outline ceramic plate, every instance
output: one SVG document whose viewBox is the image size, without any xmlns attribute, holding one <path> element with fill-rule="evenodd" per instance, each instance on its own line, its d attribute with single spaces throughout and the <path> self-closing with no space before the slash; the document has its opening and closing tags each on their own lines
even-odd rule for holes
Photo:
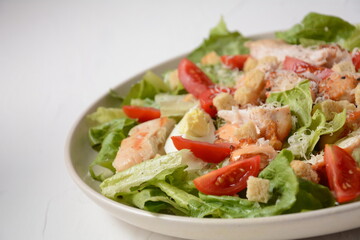
<svg viewBox="0 0 360 240">
<path fill-rule="evenodd" d="M 155 232 L 176 237 L 192 239 L 225 239 L 229 240 L 234 239 L 250 239 L 254 240 L 259 239 L 285 239 L 302 238 L 333 233 L 360 227 L 360 202 L 348 204 L 331 208 L 302 213 L 250 219 L 201 219 L 152 213 L 124 205 L 109 199 L 100 194 L 99 183 L 93 180 L 88 173 L 88 167 L 90 163 L 95 157 L 95 153 L 90 146 L 87 134 L 89 126 L 86 120 L 86 115 L 95 111 L 98 106 L 115 106 L 111 98 L 105 95 L 100 98 L 87 109 L 74 126 L 69 135 L 66 146 L 66 154 L 65 158 L 67 167 L 73 179 L 76 183 L 85 193 L 90 198 L 96 203 L 115 217 L 141 228 Z M 162 73 L 167 70 L 175 68 L 183 56 L 179 56 L 152 68 L 155 73 Z M 127 93 L 131 85 L 138 81 L 145 72 L 141 73 L 127 80 L 113 89 L 123 95 Z M 264 34 L 251 37 L 254 38 L 271 38 L 273 34 Z"/>
</svg>

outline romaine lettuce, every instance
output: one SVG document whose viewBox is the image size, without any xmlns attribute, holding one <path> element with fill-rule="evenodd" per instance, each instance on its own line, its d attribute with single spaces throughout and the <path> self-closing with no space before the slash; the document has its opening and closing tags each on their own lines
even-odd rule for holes
<svg viewBox="0 0 360 240">
<path fill-rule="evenodd" d="M 166 92 L 169 90 L 168 87 L 161 78 L 154 73 L 150 71 L 149 71 L 143 76 L 142 80 L 132 86 L 130 90 L 124 99 L 122 105 L 130 105 L 132 99 L 154 99 L 155 95 L 161 92 Z"/>
<path fill-rule="evenodd" d="M 292 129 L 297 129 L 301 127 L 306 127 L 310 125 L 311 121 L 311 114 L 313 101 L 312 101 L 310 89 L 310 82 L 307 80 L 300 83 L 292 89 L 286 91 L 271 93 L 269 97 L 267 98 L 266 103 L 270 103 L 277 102 L 281 103 L 282 106 L 287 105 L 290 107 L 291 113 L 294 117 L 295 115 L 297 119 L 296 126 Z"/>
<path fill-rule="evenodd" d="M 311 123 L 309 126 L 305 126 L 299 129 L 291 136 L 290 136 L 288 140 L 289 146 L 287 149 L 291 151 L 295 156 L 305 158 L 305 159 L 311 154 L 319 140 L 321 135 L 331 134 L 337 131 L 345 124 L 346 118 L 346 110 L 340 113 L 335 114 L 335 117 L 330 122 L 326 122 L 326 119 L 324 114 L 320 109 L 316 110 L 311 119 Z"/>
<path fill-rule="evenodd" d="M 338 43 L 345 47 L 349 50 L 351 50 L 355 47 L 360 47 L 359 36 L 359 31 L 357 31 L 355 26 L 340 18 L 333 16 L 325 15 L 317 13 L 310 13 L 305 16 L 301 23 L 295 25 L 290 29 L 286 31 L 276 33 L 276 37 L 282 39 L 291 44 L 310 43 L 308 42 L 317 43 L 315 42 L 322 43 L 324 42 L 329 43 Z"/>
<path fill-rule="evenodd" d="M 114 108 L 98 107 L 96 111 L 96 112 L 93 113 L 88 115 L 87 118 L 97 123 L 98 124 L 102 124 L 118 118 L 126 117 L 125 113 L 123 112 L 121 108 Z"/>
<path fill-rule="evenodd" d="M 245 54 L 249 52 L 248 48 L 244 47 L 244 43 L 249 40 L 243 36 L 239 32 L 233 31 L 235 32 L 230 32 L 227 28 L 225 23 L 222 18 L 217 26 L 211 29 L 209 38 L 204 40 L 204 42 L 196 49 L 188 55 L 188 59 L 196 63 L 200 62 L 201 58 L 210 52 L 215 51 L 219 55 L 230 55 Z"/>
<path fill-rule="evenodd" d="M 102 191 L 102 194 L 110 198 L 115 199 L 119 196 L 123 194 L 128 194 L 135 190 L 133 189 L 139 188 L 143 184 L 147 184 L 151 181 L 160 181 L 165 180 L 165 178 L 173 173 L 180 168 L 185 168 L 184 160 L 190 152 L 187 150 L 182 150 L 177 152 L 176 152 L 165 155 L 152 159 L 145 161 L 123 171 L 117 173 L 113 176 L 109 178 L 102 182 L 100 186 Z"/>
<path fill-rule="evenodd" d="M 126 118 L 116 119 L 98 126 L 89 129 L 89 136 L 91 144 L 94 149 L 99 150 L 99 152 L 94 161 L 89 165 L 89 171 L 92 177 L 97 180 L 102 181 L 106 178 L 112 175 L 115 171 L 112 165 L 112 163 L 116 155 L 122 140 L 127 137 L 128 133 L 132 127 L 136 125 L 136 121 L 131 119 Z"/>
</svg>

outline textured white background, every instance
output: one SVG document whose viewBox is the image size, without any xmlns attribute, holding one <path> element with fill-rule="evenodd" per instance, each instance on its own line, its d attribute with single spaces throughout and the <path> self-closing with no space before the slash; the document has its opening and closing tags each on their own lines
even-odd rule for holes
<svg viewBox="0 0 360 240">
<path fill-rule="evenodd" d="M 197 46 L 223 15 L 231 30 L 236 29 L 247 35 L 285 29 L 300 21 L 305 14 L 311 11 L 337 15 L 353 23 L 360 23 L 360 0 L 338 1 L 314 1 L 310 0 L 288 1 L 284 0 L 268 1 L 251 0 L 247 1 L 191 1 L 187 0 L 177 1 L 96 1 L 92 0 L 86 1 L 12 1 L 0 0 L 0 187 L 0 239 L 128 239 L 169 240 L 173 238 L 149 232 L 117 220 L 105 213 L 85 196 L 74 184 L 66 171 L 63 158 L 65 140 L 70 128 L 82 111 L 111 87 L 133 75 L 165 60 L 188 51 Z M 311 239 L 360 239 L 360 229 L 353 231 Z"/>
</svg>

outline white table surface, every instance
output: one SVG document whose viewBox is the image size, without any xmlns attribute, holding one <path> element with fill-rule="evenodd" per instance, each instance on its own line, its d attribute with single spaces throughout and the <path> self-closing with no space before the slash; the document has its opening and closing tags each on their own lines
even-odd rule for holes
<svg viewBox="0 0 360 240">
<path fill-rule="evenodd" d="M 231 30 L 237 29 L 247 35 L 288 28 L 301 20 L 304 15 L 310 11 L 337 15 L 353 23 L 360 23 L 360 1 L 313 1 L 309 0 L 295 1 L 278 0 L 274 1 L 251 0 L 247 1 L 122 1 L 73 1 L 69 0 L 57 1 L 12 1 L 0 0 L 0 139 L 0 239 L 114 239 L 165 240 L 176 239 L 140 229 L 111 217 L 86 197 L 71 180 L 64 165 L 64 146 L 69 130 L 82 111 L 101 95 L 120 82 L 137 73 L 170 58 L 191 50 L 197 46 L 223 15 Z M 310 239 L 360 239 L 360 228 L 335 235 L 312 238 Z"/>
</svg>

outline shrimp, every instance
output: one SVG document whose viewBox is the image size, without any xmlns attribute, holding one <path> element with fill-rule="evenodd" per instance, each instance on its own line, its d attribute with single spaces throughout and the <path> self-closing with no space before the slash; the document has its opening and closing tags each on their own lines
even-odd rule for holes
<svg viewBox="0 0 360 240">
<path fill-rule="evenodd" d="M 123 140 L 113 163 L 114 168 L 118 171 L 122 171 L 132 166 L 154 157 L 159 154 L 164 154 L 164 147 L 165 141 L 168 135 L 169 135 L 175 124 L 174 120 L 164 117 L 148 121 L 143 123 L 131 129 L 129 133 L 129 137 Z"/>
</svg>

